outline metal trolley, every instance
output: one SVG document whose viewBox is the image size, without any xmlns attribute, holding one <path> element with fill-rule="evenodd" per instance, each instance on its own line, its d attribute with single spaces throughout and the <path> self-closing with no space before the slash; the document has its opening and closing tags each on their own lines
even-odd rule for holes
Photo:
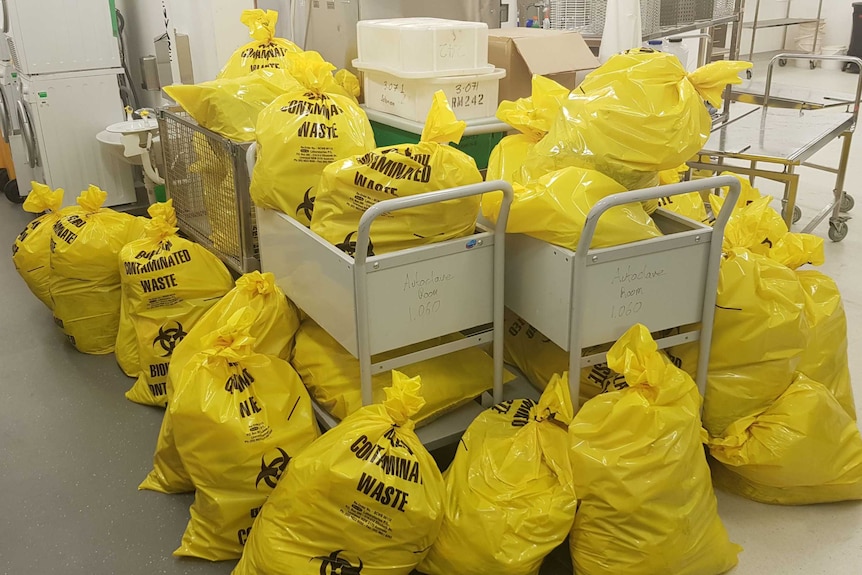
<svg viewBox="0 0 862 575">
<path fill-rule="evenodd" d="M 653 332 L 669 333 L 656 340 L 660 349 L 699 339 L 700 349 L 696 380 L 702 395 L 705 389 L 724 229 L 740 194 L 740 182 L 731 176 L 722 176 L 612 195 L 598 201 L 589 213 L 576 250 L 570 250 L 521 234 L 508 236 L 506 271 L 506 306 L 570 354 L 569 373 L 576 374 L 584 367 L 606 361 L 606 352 L 584 355 L 585 350 L 614 342 L 635 323 L 641 323 Z M 590 249 L 599 219 L 612 207 L 719 187 L 730 187 L 728 198 L 712 227 L 661 209 L 652 214 L 664 236 L 608 248 Z M 579 397 L 579 377 L 571 376 L 569 380 L 572 398 Z"/>
<path fill-rule="evenodd" d="M 372 402 L 372 375 L 470 347 L 493 343 L 494 378 L 492 395 L 483 397 L 486 407 L 503 400 L 503 338 L 505 227 L 513 192 L 509 184 L 500 180 L 383 201 L 370 207 L 360 218 L 354 258 L 338 249 L 289 216 L 273 210 L 258 208 L 262 268 L 274 274 L 279 285 L 293 302 L 359 360 L 362 400 L 365 405 Z M 377 217 L 403 209 L 501 190 L 505 196 L 499 224 L 495 229 L 479 228 L 470 236 L 367 258 L 371 226 Z M 420 438 L 430 450 L 455 442 L 483 408 L 479 402 L 471 402 L 416 430 Z M 375 363 L 371 356 L 458 332 L 464 338 Z M 411 278 L 432 280 L 434 297 L 423 299 L 411 285 Z M 315 404 L 316 415 L 326 429 L 338 422 Z M 249 166 L 253 165 L 255 151 L 249 150 Z"/>
<path fill-rule="evenodd" d="M 246 168 L 246 152 L 251 144 L 233 141 L 200 126 L 186 113 L 179 108 L 162 108 L 158 115 L 161 142 L 164 154 L 166 191 L 173 202 L 180 231 L 215 254 L 236 273 L 241 274 L 260 269 L 259 253 L 255 220 L 249 193 L 250 178 Z"/>
<path fill-rule="evenodd" d="M 756 176 L 784 184 L 783 204 L 785 221 L 789 226 L 801 218 L 802 212 L 796 205 L 799 177 L 795 170 L 801 165 L 836 174 L 836 181 L 833 198 L 801 231 L 811 233 L 824 219 L 829 218 L 829 238 L 837 242 L 843 240 L 848 231 L 846 212 L 853 208 L 855 199 L 844 191 L 845 177 L 852 139 L 857 122 L 862 91 L 862 75 L 858 79 L 855 97 L 850 101 L 822 96 L 814 98 L 808 90 L 779 89 L 771 90 L 774 65 L 784 59 L 805 59 L 850 61 L 862 66 L 862 59 L 845 56 L 818 56 L 782 53 L 772 57 L 768 67 L 766 81 L 762 94 L 749 91 L 739 96 L 744 102 L 732 102 L 730 120 L 715 127 L 701 154 L 715 159 L 716 164 L 697 161 L 688 163 L 691 168 L 713 171 L 730 171 L 748 176 L 753 180 Z M 809 163 L 810 158 L 836 138 L 843 138 L 838 167 L 832 167 Z M 725 160 L 739 160 L 749 165 L 725 164 Z M 837 106 L 848 107 L 849 111 L 823 110 Z M 735 114 L 733 109 L 742 107 L 742 114 Z M 763 163 L 774 167 L 765 169 Z"/>
</svg>

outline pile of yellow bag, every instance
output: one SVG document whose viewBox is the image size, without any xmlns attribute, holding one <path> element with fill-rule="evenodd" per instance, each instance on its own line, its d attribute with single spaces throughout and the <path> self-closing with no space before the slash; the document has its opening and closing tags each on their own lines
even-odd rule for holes
<svg viewBox="0 0 862 575">
<path fill-rule="evenodd" d="M 207 336 L 215 332 L 239 312 L 250 313 L 249 335 L 252 339 L 251 347 L 255 353 L 287 360 L 293 352 L 294 338 L 299 326 L 299 312 L 275 283 L 275 277 L 270 273 L 261 273 L 255 271 L 240 277 L 236 282 L 236 287 L 213 305 L 189 330 L 185 338 L 178 343 L 171 357 L 166 384 L 166 396 L 169 405 L 174 393 L 174 381 L 194 357 L 207 349 Z M 156 446 L 152 470 L 138 488 L 165 493 L 176 493 L 192 491 L 194 486 L 177 450 L 171 418 L 166 416 L 163 420 Z"/>
<path fill-rule="evenodd" d="M 823 264 L 823 240 L 813 235 L 790 233 L 779 214 L 768 206 L 772 198 L 762 197 L 735 208 L 725 233 L 703 417 L 703 423 L 710 436 L 710 453 L 719 463 L 714 466 L 717 484 L 752 499 L 768 503 L 801 504 L 862 498 L 862 438 L 858 432 L 847 358 L 846 320 L 839 291 L 833 280 L 818 271 L 797 269 L 806 264 Z M 692 372 L 698 355 L 695 347 L 687 344 L 670 350 Z M 721 204 L 721 198 L 710 197 L 714 209 Z"/>
</svg>

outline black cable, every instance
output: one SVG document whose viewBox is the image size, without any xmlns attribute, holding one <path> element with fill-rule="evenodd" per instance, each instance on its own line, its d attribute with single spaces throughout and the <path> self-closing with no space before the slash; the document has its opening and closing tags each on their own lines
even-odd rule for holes
<svg viewBox="0 0 862 575">
<path fill-rule="evenodd" d="M 125 91 L 130 94 L 131 106 L 135 109 L 140 109 L 140 103 L 134 85 L 133 78 L 126 59 L 126 49 L 124 35 L 125 26 L 126 24 L 125 19 L 119 9 L 116 9 L 119 42 L 121 63 L 125 76 Z"/>
</svg>

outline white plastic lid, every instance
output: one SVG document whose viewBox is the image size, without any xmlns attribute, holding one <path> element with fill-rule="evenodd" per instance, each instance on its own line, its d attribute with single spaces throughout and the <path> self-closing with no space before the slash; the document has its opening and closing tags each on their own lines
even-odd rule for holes
<svg viewBox="0 0 862 575">
<path fill-rule="evenodd" d="M 357 27 L 367 27 L 429 30 L 436 29 L 460 29 L 471 28 L 476 29 L 483 28 L 488 29 L 487 24 L 483 22 L 461 21 L 427 17 L 417 17 L 413 18 L 402 18 L 367 20 L 362 20 L 357 23 Z"/>
</svg>

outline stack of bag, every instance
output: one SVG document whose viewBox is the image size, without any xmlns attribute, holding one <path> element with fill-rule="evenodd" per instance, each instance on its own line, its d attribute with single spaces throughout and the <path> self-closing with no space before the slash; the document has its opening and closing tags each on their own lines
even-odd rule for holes
<svg viewBox="0 0 862 575">
<path fill-rule="evenodd" d="M 837 286 L 828 276 L 813 270 L 797 269 L 806 264 L 823 264 L 823 241 L 820 237 L 789 232 L 780 215 L 769 206 L 771 198 L 763 197 L 735 208 L 725 233 L 703 417 L 718 486 L 765 503 L 804 504 L 862 498 L 862 441 L 858 429 L 847 360 L 846 319 Z M 670 349 L 688 371 L 694 371 L 698 351 L 691 344 Z M 721 197 L 709 198 L 714 210 L 722 203 Z"/>
</svg>

